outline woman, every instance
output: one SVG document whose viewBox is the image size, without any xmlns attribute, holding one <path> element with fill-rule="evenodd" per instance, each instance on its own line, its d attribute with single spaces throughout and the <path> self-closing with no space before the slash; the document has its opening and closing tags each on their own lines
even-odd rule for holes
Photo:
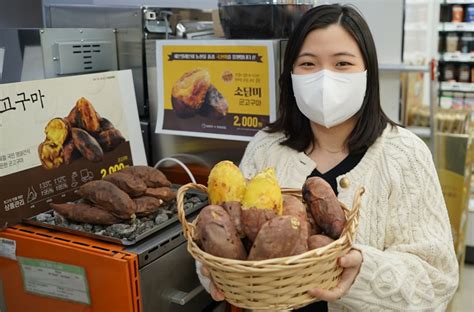
<svg viewBox="0 0 474 312">
<path fill-rule="evenodd" d="M 344 270 L 339 286 L 329 291 L 318 289 L 309 290 L 310 295 L 327 302 L 330 311 L 394 310 L 405 311 L 441 311 L 445 309 L 458 285 L 458 267 L 455 255 L 448 216 L 437 175 L 429 149 L 421 140 L 410 132 L 395 125 L 381 110 L 379 95 L 378 64 L 374 42 L 367 24 L 356 10 L 348 6 L 322 5 L 309 10 L 302 18 L 289 40 L 285 56 L 284 69 L 280 79 L 280 117 L 264 131 L 258 132 L 246 149 L 240 168 L 248 179 L 266 167 L 274 167 L 281 187 L 301 188 L 307 176 L 320 176 L 330 183 L 340 200 L 350 207 L 356 188 L 363 185 L 366 191 L 363 197 L 356 241 L 351 251 L 338 260 Z M 221 294 L 211 283 L 211 293 L 215 299 L 223 299 Z M 305 311 L 319 311 L 320 306 L 307 306 Z"/>
</svg>

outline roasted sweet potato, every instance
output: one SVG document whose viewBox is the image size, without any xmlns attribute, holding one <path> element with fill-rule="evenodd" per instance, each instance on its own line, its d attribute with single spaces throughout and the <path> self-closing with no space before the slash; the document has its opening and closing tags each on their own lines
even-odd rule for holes
<svg viewBox="0 0 474 312">
<path fill-rule="evenodd" d="M 241 214 L 242 226 L 242 230 L 251 241 L 254 241 L 258 233 L 263 225 L 268 221 L 276 217 L 277 215 L 274 210 L 265 209 L 261 209 L 253 207 L 246 209 L 242 209 Z"/>
<path fill-rule="evenodd" d="M 309 209 L 307 207 L 307 211 L 308 229 L 308 236 L 310 236 L 323 233 L 322 232 L 322 230 L 318 225 L 314 219 Z"/>
<path fill-rule="evenodd" d="M 50 141 L 59 146 L 63 146 L 64 143 L 69 136 L 70 130 L 70 126 L 67 120 L 60 118 L 55 118 L 50 120 L 46 126 L 44 131 L 46 136 L 46 140 Z"/>
<path fill-rule="evenodd" d="M 210 85 L 210 75 L 207 69 L 200 68 L 196 68 L 183 74 L 175 83 L 172 88 L 171 101 L 173 109 L 178 117 L 183 118 L 188 118 L 194 116 L 199 110 L 204 103 L 205 97 Z"/>
<path fill-rule="evenodd" d="M 60 165 L 64 163 L 64 159 L 63 148 L 59 146 L 48 140 L 46 140 L 38 146 L 38 152 L 39 156 L 42 166 L 46 169 L 51 169 L 59 167 Z"/>
<path fill-rule="evenodd" d="M 149 196 L 151 196 L 162 200 L 166 202 L 170 201 L 176 198 L 176 193 L 168 187 L 161 187 L 157 188 L 147 188 L 144 193 L 144 195 Z"/>
<path fill-rule="evenodd" d="M 50 203 L 50 207 L 67 219 L 77 222 L 93 224 L 104 225 L 109 225 L 121 222 L 121 220 L 117 218 L 109 212 L 97 207 L 90 205 L 86 203 L 72 203 L 58 204 Z"/>
<path fill-rule="evenodd" d="M 128 194 L 127 194 L 112 183 L 104 180 L 94 180 L 96 181 L 91 181 L 81 186 L 77 191 L 80 196 L 109 212 L 120 219 L 132 219 L 136 210 L 135 204 Z"/>
<path fill-rule="evenodd" d="M 93 106 L 90 101 L 82 97 L 76 102 L 77 113 L 76 111 L 76 122 L 77 126 L 89 132 L 100 132 L 100 122 L 99 117 Z"/>
<path fill-rule="evenodd" d="M 327 245 L 335 241 L 331 238 L 325 235 L 317 234 L 319 235 L 313 235 L 308 238 L 308 246 L 309 250 L 311 250 L 319 248 Z"/>
<path fill-rule="evenodd" d="M 297 198 L 293 196 L 289 195 L 282 195 L 283 201 L 283 215 L 287 215 L 296 217 L 300 221 L 302 230 L 302 235 L 301 239 L 305 241 L 299 245 L 302 249 L 294 251 L 298 254 L 302 253 L 308 250 L 307 242 L 306 242 L 310 232 L 307 215 L 306 208 L 302 202 Z"/>
<path fill-rule="evenodd" d="M 146 184 L 139 178 L 135 176 L 128 174 L 123 173 L 119 171 L 106 176 L 102 179 L 112 183 L 132 197 L 137 197 L 143 195 L 147 189 Z"/>
<path fill-rule="evenodd" d="M 94 162 L 98 162 L 102 161 L 103 157 L 103 151 L 96 139 L 89 134 L 85 131 L 81 129 L 77 128 L 72 128 L 71 133 L 72 131 L 72 137 L 74 144 L 78 150 L 84 157 L 90 161 Z"/>
<path fill-rule="evenodd" d="M 76 104 L 72 109 L 68 115 L 65 119 L 68 121 L 72 128 L 73 127 L 78 127 L 77 121 L 76 123 L 78 112 Z"/>
<path fill-rule="evenodd" d="M 107 119 L 102 117 L 99 121 L 100 123 L 100 130 L 103 131 L 115 128 L 113 124 Z"/>
<path fill-rule="evenodd" d="M 331 187 L 324 179 L 317 177 L 312 177 L 307 179 L 303 187 L 303 197 L 308 205 L 313 216 L 316 222 L 321 228 L 325 234 L 334 239 L 338 239 L 340 236 L 346 224 L 346 220 L 344 212 L 336 196 Z"/>
<path fill-rule="evenodd" d="M 154 197 L 146 196 L 141 196 L 143 197 L 134 198 L 133 200 L 136 206 L 136 211 L 135 213 L 137 217 L 142 217 L 150 215 L 157 211 L 160 207 L 163 202 L 161 199 L 158 199 Z"/>
<path fill-rule="evenodd" d="M 237 259 L 242 260 L 246 259 L 247 255 L 246 251 L 238 235 L 234 225 L 225 209 L 217 205 L 209 205 L 202 209 L 197 219 L 195 235 L 194 239 L 203 250 L 215 256 L 233 259 Z"/>
<path fill-rule="evenodd" d="M 170 187 L 171 183 L 161 171 L 155 168 L 146 166 L 131 166 L 121 170 L 122 173 L 131 174 L 136 176 L 144 181 L 149 188 L 164 187 L 162 186 Z"/>
<path fill-rule="evenodd" d="M 303 252 L 307 251 L 307 240 L 303 238 L 307 236 L 307 231 L 303 230 L 299 218 L 292 216 L 278 216 L 263 224 L 254 242 L 249 254 L 248 260 L 261 260 L 273 258 L 285 257 L 299 254 Z"/>
<path fill-rule="evenodd" d="M 199 114 L 213 119 L 219 120 L 226 116 L 228 112 L 228 104 L 226 100 L 222 94 L 211 84 L 208 90 L 203 104 L 200 110 L 199 109 Z"/>
<path fill-rule="evenodd" d="M 72 161 L 81 157 L 81 155 L 77 148 L 76 148 L 72 139 L 68 139 L 64 144 L 63 146 L 64 162 L 66 164 L 70 164 Z"/>
<path fill-rule="evenodd" d="M 96 137 L 99 144 L 105 152 L 106 151 L 110 151 L 114 149 L 119 145 L 124 142 L 125 142 L 125 138 L 122 135 L 118 129 L 114 128 L 106 130 L 105 130 L 99 133 Z"/>
</svg>

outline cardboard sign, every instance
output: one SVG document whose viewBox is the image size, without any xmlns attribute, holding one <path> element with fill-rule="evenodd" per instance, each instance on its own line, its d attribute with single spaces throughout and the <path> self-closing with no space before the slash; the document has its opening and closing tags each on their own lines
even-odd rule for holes
<svg viewBox="0 0 474 312">
<path fill-rule="evenodd" d="M 158 84 L 157 88 L 160 92 L 156 133 L 249 141 L 256 132 L 275 119 L 276 112 L 275 103 L 275 89 L 273 49 L 272 41 L 256 40 L 251 42 L 234 40 L 186 41 L 157 41 L 157 62 Z"/>
<path fill-rule="evenodd" d="M 50 202 L 60 203 L 77 199 L 74 191 L 83 184 L 133 164 L 146 164 L 132 80 L 131 71 L 122 71 L 0 85 L 0 190 L 0 226 L 13 225 L 22 219 L 48 210 Z"/>
</svg>

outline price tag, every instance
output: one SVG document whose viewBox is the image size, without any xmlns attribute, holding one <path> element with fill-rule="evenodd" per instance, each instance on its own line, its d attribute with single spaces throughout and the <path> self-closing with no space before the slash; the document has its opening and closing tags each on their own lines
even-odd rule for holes
<svg viewBox="0 0 474 312">
<path fill-rule="evenodd" d="M 16 260 L 16 242 L 17 241 L 3 238 L 0 238 L 0 257 L 3 257 L 8 258 L 12 260 Z"/>
</svg>

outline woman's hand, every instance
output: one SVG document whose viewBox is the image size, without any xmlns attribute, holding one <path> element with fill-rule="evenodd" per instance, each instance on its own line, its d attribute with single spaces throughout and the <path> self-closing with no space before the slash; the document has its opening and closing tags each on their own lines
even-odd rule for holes
<svg viewBox="0 0 474 312">
<path fill-rule="evenodd" d="M 340 265 L 343 269 L 342 277 L 338 285 L 334 288 L 330 290 L 326 290 L 318 288 L 312 289 L 308 291 L 308 294 L 319 299 L 324 301 L 331 302 L 338 300 L 348 292 L 359 272 L 363 259 L 362 253 L 359 250 L 353 249 L 349 251 L 349 253 L 342 257 L 338 259 Z"/>
<path fill-rule="evenodd" d="M 210 279 L 210 293 L 214 301 L 223 301 L 225 298 L 223 293 L 218 290 L 215 284 L 212 279 L 212 278 L 208 269 L 203 265 L 201 268 L 201 274 L 206 277 Z"/>
</svg>

